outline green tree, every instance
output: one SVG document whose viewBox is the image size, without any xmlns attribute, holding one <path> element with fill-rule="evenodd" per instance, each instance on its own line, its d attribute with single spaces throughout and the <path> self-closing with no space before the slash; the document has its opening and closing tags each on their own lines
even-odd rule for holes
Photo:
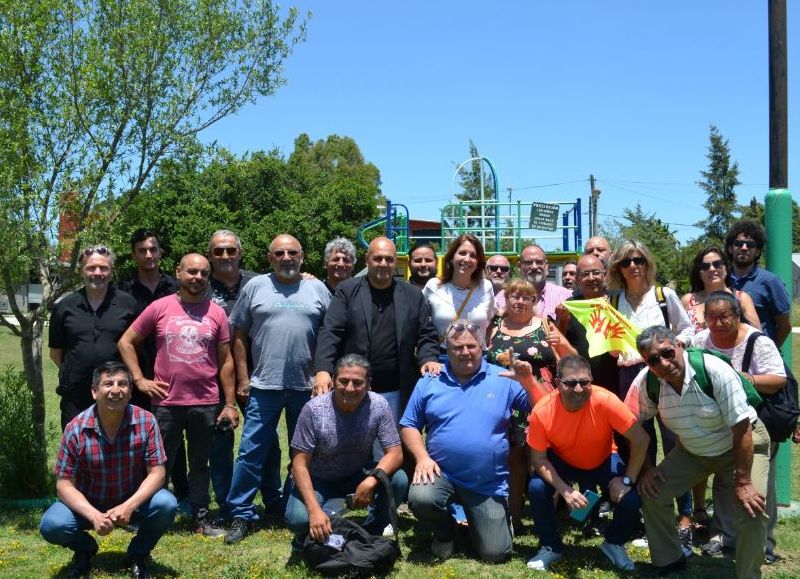
<svg viewBox="0 0 800 579">
<path fill-rule="evenodd" d="M 766 213 L 764 204 L 754 196 L 749 203 L 741 207 L 741 217 L 755 220 L 760 223 L 766 228 Z M 796 201 L 792 200 L 792 211 L 793 215 L 792 224 L 792 252 L 800 252 L 800 206 Z"/>
<path fill-rule="evenodd" d="M 731 224 L 735 220 L 738 207 L 735 190 L 740 183 L 738 179 L 739 170 L 737 162 L 731 163 L 731 159 L 729 143 L 719 132 L 716 126 L 711 125 L 709 133 L 709 143 L 707 155 L 708 163 L 708 169 L 701 172 L 702 180 L 697 182 L 698 186 L 706 193 L 707 197 L 704 206 L 708 212 L 708 217 L 700 221 L 696 225 L 704 230 L 705 240 L 709 243 L 720 243 L 724 238 L 726 232 Z"/>
<path fill-rule="evenodd" d="M 0 321 L 20 337 L 25 374 L 33 395 L 33 422 L 44 441 L 44 389 L 41 370 L 43 322 L 54 300 L 73 286 L 80 245 L 106 236 L 118 215 L 134 202 L 162 159 L 192 145 L 199 132 L 261 96 L 271 94 L 283 83 L 282 66 L 295 44 L 305 37 L 305 26 L 293 9 L 283 14 L 268 0 L 176 0 L 165 2 L 138 0 L 8 0 L 0 15 L 0 204 L 5 209 L 0 216 L 0 280 L 19 326 Z M 40 308 L 26 313 L 16 301 L 14 287 L 32 277 L 43 284 L 43 302 Z M 71 227 L 56 243 L 60 215 L 68 217 Z"/>
</svg>

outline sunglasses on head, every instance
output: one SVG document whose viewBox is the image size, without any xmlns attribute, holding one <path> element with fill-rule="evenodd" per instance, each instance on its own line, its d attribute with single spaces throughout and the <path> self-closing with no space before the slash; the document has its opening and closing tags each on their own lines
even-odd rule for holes
<svg viewBox="0 0 800 579">
<path fill-rule="evenodd" d="M 454 335 L 464 333 L 462 332 L 467 331 L 474 336 L 478 337 L 480 333 L 480 326 L 474 323 L 470 323 L 456 322 L 451 325 L 448 331 L 448 335 Z"/>
<path fill-rule="evenodd" d="M 661 359 L 667 360 L 671 360 L 675 358 L 676 352 L 675 348 L 664 348 L 658 353 L 651 354 L 646 360 L 647 364 L 652 366 L 657 365 Z"/>
<path fill-rule="evenodd" d="M 281 258 L 287 255 L 293 258 L 298 256 L 301 252 L 300 250 L 292 249 L 286 250 L 280 249 L 271 252 L 274 257 Z"/>
<path fill-rule="evenodd" d="M 510 271 L 510 267 L 509 266 L 497 265 L 488 265 L 487 267 L 490 271 L 495 272 L 499 271 L 500 272 L 506 273 Z"/>
<path fill-rule="evenodd" d="M 700 270 L 705 271 L 709 271 L 712 267 L 716 270 L 718 270 L 725 266 L 725 262 L 722 260 L 715 260 L 711 262 L 704 262 L 700 264 Z"/>
<path fill-rule="evenodd" d="M 625 258 L 620 261 L 621 268 L 627 268 L 634 264 L 638 266 L 642 266 L 647 263 L 646 259 L 640 256 L 638 257 L 633 257 Z"/>
<path fill-rule="evenodd" d="M 97 246 L 93 247 L 86 248 L 83 252 L 84 257 L 88 257 L 95 253 L 99 255 L 103 255 L 104 256 L 109 254 L 109 249 L 105 246 Z"/>
<path fill-rule="evenodd" d="M 576 380 L 566 380 L 560 379 L 559 381 L 566 386 L 571 389 L 575 389 L 579 384 L 583 388 L 588 387 L 591 383 L 591 379 L 580 380 L 574 379 Z"/>
<path fill-rule="evenodd" d="M 732 244 L 737 248 L 743 248 L 745 245 L 749 248 L 757 248 L 758 244 L 754 240 L 750 239 L 735 239 Z"/>
<path fill-rule="evenodd" d="M 212 251 L 214 256 L 220 257 L 226 254 L 229 255 L 234 256 L 238 254 L 238 248 L 234 247 L 215 247 Z"/>
</svg>

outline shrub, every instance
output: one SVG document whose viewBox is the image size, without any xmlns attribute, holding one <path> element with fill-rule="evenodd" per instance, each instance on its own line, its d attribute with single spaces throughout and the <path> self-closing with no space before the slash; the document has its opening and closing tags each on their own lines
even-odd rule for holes
<svg viewBox="0 0 800 579">
<path fill-rule="evenodd" d="M 32 393 L 28 387 L 24 373 L 18 371 L 10 364 L 0 370 L 0 498 L 9 499 L 27 499 L 44 497 L 51 494 L 51 477 L 47 468 L 46 449 L 36 437 L 31 419 L 32 413 Z"/>
</svg>

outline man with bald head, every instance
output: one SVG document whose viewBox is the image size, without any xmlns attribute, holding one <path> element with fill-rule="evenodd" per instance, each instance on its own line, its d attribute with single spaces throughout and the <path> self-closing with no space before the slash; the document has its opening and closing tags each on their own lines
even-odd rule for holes
<svg viewBox="0 0 800 579">
<path fill-rule="evenodd" d="M 555 307 L 572 295 L 572 291 L 548 281 L 549 265 L 545 252 L 540 246 L 533 244 L 524 248 L 521 253 L 519 263 L 520 272 L 536 289 L 538 300 L 537 308 L 539 315 L 555 319 Z"/>
<path fill-rule="evenodd" d="M 133 323 L 117 343 L 121 357 L 130 370 L 133 382 L 140 391 L 149 396 L 163 438 L 167 461 L 167 479 L 173 466 L 175 454 L 185 433 L 189 466 L 189 502 L 193 518 L 193 531 L 210 537 L 221 537 L 225 531 L 208 521 L 209 493 L 209 457 L 214 429 L 226 424 L 232 429 L 238 425 L 239 416 L 235 401 L 229 327 L 224 310 L 205 296 L 211 268 L 208 260 L 200 254 L 192 253 L 182 258 L 175 272 L 180 286 L 178 292 L 152 302 Z M 137 358 L 136 350 L 150 334 L 155 336 L 156 354 L 153 380 L 145 378 Z M 224 406 L 219 410 L 220 390 L 224 396 Z"/>
<path fill-rule="evenodd" d="M 291 441 L 300 411 L 310 398 L 312 382 L 312 359 L 320 326 L 331 296 L 324 284 L 316 279 L 303 279 L 301 272 L 304 255 L 300 242 L 290 235 L 281 234 L 270 243 L 268 258 L 273 273 L 255 277 L 242 289 L 229 321 L 234 331 L 233 344 L 238 395 L 247 399 L 242 437 L 227 502 L 233 521 L 225 537 L 225 543 L 236 543 L 244 538 L 258 519 L 253 501 L 262 481 L 264 464 L 276 439 L 279 419 L 285 408 L 288 436 Z M 252 370 L 248 366 L 248 358 L 252 359 Z"/>
<path fill-rule="evenodd" d="M 593 255 L 599 258 L 603 262 L 604 266 L 607 266 L 612 253 L 609 242 L 604 238 L 600 236 L 593 236 L 588 239 L 584 247 L 584 255 Z"/>
<path fill-rule="evenodd" d="M 314 394 L 323 394 L 332 388 L 331 377 L 336 361 L 346 354 L 357 353 L 368 359 L 372 368 L 371 390 L 386 398 L 397 423 L 414 385 L 422 373 L 439 371 L 437 332 L 431 321 L 429 309 L 421 292 L 415 287 L 395 280 L 396 252 L 395 244 L 387 237 L 378 237 L 371 242 L 366 257 L 367 275 L 345 281 L 340 284 L 328 309 L 321 329 L 314 361 L 316 372 Z"/>
</svg>

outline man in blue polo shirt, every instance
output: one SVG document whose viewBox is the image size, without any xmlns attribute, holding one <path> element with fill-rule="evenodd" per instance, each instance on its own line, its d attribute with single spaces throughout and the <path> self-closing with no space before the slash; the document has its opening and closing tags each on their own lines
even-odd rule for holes
<svg viewBox="0 0 800 579">
<path fill-rule="evenodd" d="M 762 326 L 761 331 L 774 340 L 779 349 L 791 331 L 790 310 L 790 301 L 788 292 L 783 282 L 774 274 L 758 266 L 758 262 L 762 253 L 765 241 L 764 229 L 756 221 L 745 219 L 734 223 L 726 234 L 725 245 L 729 260 L 733 263 L 732 281 L 735 289 L 744 291 L 752 298 Z"/>
<path fill-rule="evenodd" d="M 511 555 L 512 537 L 508 513 L 508 428 L 511 409 L 530 412 L 536 385 L 528 363 L 516 361 L 512 371 L 505 371 L 482 360 L 482 342 L 479 327 L 460 319 L 451 324 L 446 334 L 449 360 L 438 376 L 426 375 L 417 383 L 400 424 L 402 441 L 414 456 L 416 465 L 408 502 L 415 516 L 433 527 L 432 553 L 441 560 L 452 555 L 455 527 L 446 505 L 455 499 L 464 506 L 473 543 L 480 558 L 488 562 L 503 562 Z M 422 438 L 422 429 L 427 431 L 426 443 Z"/>
</svg>

